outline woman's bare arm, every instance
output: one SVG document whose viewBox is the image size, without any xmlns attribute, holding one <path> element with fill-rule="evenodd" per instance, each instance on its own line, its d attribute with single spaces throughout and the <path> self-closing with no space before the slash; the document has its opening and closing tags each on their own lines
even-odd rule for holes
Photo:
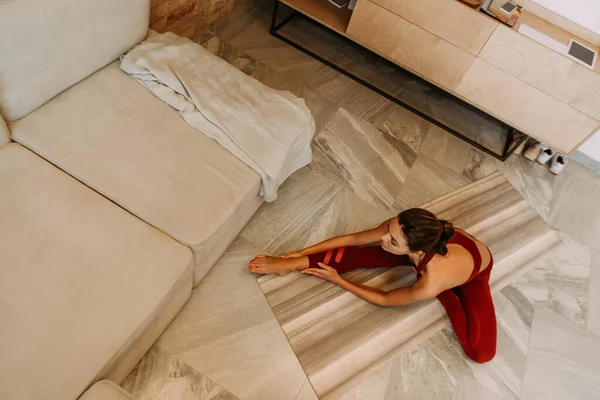
<svg viewBox="0 0 600 400">
<path fill-rule="evenodd" d="M 335 282 L 338 286 L 371 303 L 376 305 L 385 307 L 406 305 L 425 300 L 435 297 L 445 289 L 436 284 L 425 274 L 412 285 L 392 290 L 393 291 L 385 292 L 378 289 L 362 285 L 358 285 L 341 278 Z"/>
<path fill-rule="evenodd" d="M 385 221 L 377 227 L 367 230 L 350 234 L 335 237 L 324 241 L 304 249 L 298 252 L 301 255 L 306 256 L 306 255 L 318 253 L 332 249 L 350 246 L 358 246 L 370 244 L 378 242 L 387 231 L 391 219 Z"/>
</svg>

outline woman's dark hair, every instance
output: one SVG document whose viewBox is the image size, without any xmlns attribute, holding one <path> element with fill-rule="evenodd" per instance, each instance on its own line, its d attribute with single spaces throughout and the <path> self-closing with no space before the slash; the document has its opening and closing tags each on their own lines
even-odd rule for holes
<svg viewBox="0 0 600 400">
<path fill-rule="evenodd" d="M 448 251 L 446 245 L 447 241 L 451 239 L 455 233 L 454 227 L 452 223 L 448 221 L 438 219 L 432 212 L 418 208 L 413 208 L 401 212 L 398 216 L 398 220 L 408 244 L 409 249 L 414 252 L 421 251 L 428 253 L 434 253 L 446 255 Z"/>
</svg>

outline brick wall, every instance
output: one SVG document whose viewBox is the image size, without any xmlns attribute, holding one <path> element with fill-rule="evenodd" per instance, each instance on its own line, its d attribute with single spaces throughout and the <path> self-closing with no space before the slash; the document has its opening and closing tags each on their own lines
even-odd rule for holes
<svg viewBox="0 0 600 400">
<path fill-rule="evenodd" d="M 215 22 L 221 17 L 226 16 L 248 0 L 152 0 L 151 5 L 150 28 L 159 32 L 170 31 L 186 37 L 193 37 L 199 34 Z"/>
</svg>

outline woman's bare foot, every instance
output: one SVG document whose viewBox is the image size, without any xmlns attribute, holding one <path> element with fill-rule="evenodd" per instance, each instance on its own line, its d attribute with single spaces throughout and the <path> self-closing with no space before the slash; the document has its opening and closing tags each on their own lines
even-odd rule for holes
<svg viewBox="0 0 600 400">
<path fill-rule="evenodd" d="M 282 276 L 286 275 L 290 272 L 301 269 L 308 268 L 309 264 L 308 257 L 288 258 L 278 258 L 267 256 L 263 254 L 256 257 L 250 262 L 250 270 L 255 273 L 264 274 L 276 273 Z"/>
</svg>

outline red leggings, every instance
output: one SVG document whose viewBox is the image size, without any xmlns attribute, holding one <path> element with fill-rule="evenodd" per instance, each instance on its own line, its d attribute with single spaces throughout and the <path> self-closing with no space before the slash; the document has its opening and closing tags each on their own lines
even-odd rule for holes
<svg viewBox="0 0 600 400">
<path fill-rule="evenodd" d="M 489 361 L 494 357 L 496 350 L 496 317 L 490 290 L 489 281 L 492 263 L 463 285 L 442 292 L 437 297 L 446 311 L 455 332 L 467 356 L 475 362 L 482 363 Z M 330 250 L 325 252 L 309 255 L 310 267 L 317 268 L 319 262 L 329 265 L 341 273 L 360 268 L 373 268 L 403 266 L 410 266 L 415 267 L 407 255 L 401 256 L 390 253 L 377 246 L 369 247 L 348 247 Z"/>
</svg>

